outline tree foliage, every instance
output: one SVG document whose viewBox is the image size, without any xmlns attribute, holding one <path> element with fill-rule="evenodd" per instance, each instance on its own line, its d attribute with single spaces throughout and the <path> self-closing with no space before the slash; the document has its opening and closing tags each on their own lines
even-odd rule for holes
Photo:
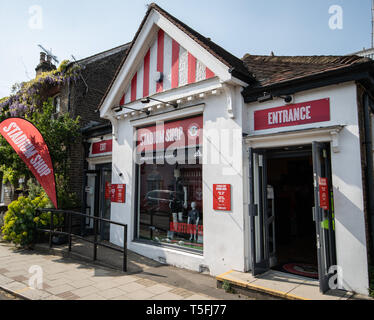
<svg viewBox="0 0 374 320">
<path fill-rule="evenodd" d="M 36 128 L 40 131 L 49 149 L 56 176 L 62 177 L 66 177 L 67 170 L 69 165 L 68 152 L 69 147 L 75 142 L 80 133 L 79 118 L 74 118 L 68 113 L 56 117 L 52 99 L 47 97 L 48 90 L 72 80 L 77 80 L 79 75 L 79 67 L 74 67 L 68 68 L 69 61 L 65 60 L 61 64 L 57 70 L 43 73 L 30 81 L 15 85 L 15 92 L 9 97 L 0 99 L 0 122 L 10 117 L 19 117 L 27 120 L 34 124 Z M 0 134 L 0 176 L 2 175 L 4 183 L 10 182 L 12 185 L 17 186 L 19 179 L 23 177 L 26 181 L 33 177 L 31 172 L 4 138 Z"/>
</svg>

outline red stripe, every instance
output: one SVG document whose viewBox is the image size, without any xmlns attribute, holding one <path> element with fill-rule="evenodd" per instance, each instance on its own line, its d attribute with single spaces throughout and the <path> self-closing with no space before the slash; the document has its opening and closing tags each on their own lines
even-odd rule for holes
<svg viewBox="0 0 374 320">
<path fill-rule="evenodd" d="M 215 76 L 215 75 L 207 66 L 206 68 L 206 79 L 209 79 Z"/>
<path fill-rule="evenodd" d="M 158 39 L 157 58 L 157 71 L 160 72 L 164 72 L 164 32 L 161 28 L 158 33 Z M 159 82 L 161 83 L 157 83 L 156 87 L 156 91 L 158 92 L 162 92 L 163 90 L 163 82 Z"/>
<path fill-rule="evenodd" d="M 178 42 L 176 42 L 173 38 L 172 43 L 172 72 L 171 87 L 173 88 L 177 88 L 179 84 L 179 62 L 180 46 Z"/>
<path fill-rule="evenodd" d="M 189 84 L 197 82 L 196 81 L 196 58 L 190 53 L 188 53 L 188 82 Z"/>
<path fill-rule="evenodd" d="M 131 82 L 131 100 L 132 102 L 136 100 L 137 96 L 137 74 L 136 72 Z"/>
<path fill-rule="evenodd" d="M 120 104 L 122 107 L 125 103 L 125 93 L 121 99 Z"/>
<path fill-rule="evenodd" d="M 144 59 L 144 68 L 143 87 L 143 97 L 147 97 L 149 94 L 149 89 L 150 71 L 150 51 L 149 49 Z"/>
</svg>

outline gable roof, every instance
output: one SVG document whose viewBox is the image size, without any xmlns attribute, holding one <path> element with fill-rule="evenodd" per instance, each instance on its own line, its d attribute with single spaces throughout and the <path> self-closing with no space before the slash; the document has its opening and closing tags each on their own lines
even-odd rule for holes
<svg viewBox="0 0 374 320">
<path fill-rule="evenodd" d="M 246 67 L 243 62 L 243 61 L 210 40 L 188 26 L 158 6 L 154 3 L 150 4 L 150 9 L 154 8 L 157 11 L 172 23 L 188 35 L 225 65 L 246 77 L 248 81 L 251 81 L 252 76 L 250 71 Z"/>
<path fill-rule="evenodd" d="M 130 44 L 125 44 L 115 48 L 90 56 L 69 64 L 70 67 L 77 63 L 82 67 L 81 73 L 84 80 L 80 79 L 74 82 L 75 90 L 72 94 L 69 102 L 71 105 L 71 109 L 74 115 L 81 115 L 81 121 L 83 126 L 87 124 L 90 121 L 98 118 L 97 114 L 94 112 L 99 104 L 107 87 L 111 82 L 114 75 L 119 65 L 127 51 Z"/>
<path fill-rule="evenodd" d="M 244 64 L 242 60 L 236 57 L 227 51 L 185 24 L 161 8 L 156 3 L 151 3 L 148 7 L 148 9 L 134 37 L 134 38 L 117 70 L 100 103 L 98 109 L 100 109 L 111 89 L 123 66 L 138 37 L 150 14 L 154 10 L 160 14 L 182 31 L 221 62 L 228 67 L 230 72 L 239 79 L 248 83 L 253 82 L 254 78 Z"/>
</svg>

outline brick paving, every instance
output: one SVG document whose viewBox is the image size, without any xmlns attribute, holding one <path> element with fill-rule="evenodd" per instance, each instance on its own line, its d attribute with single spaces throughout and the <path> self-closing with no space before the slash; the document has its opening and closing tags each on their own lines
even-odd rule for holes
<svg viewBox="0 0 374 320">
<path fill-rule="evenodd" d="M 208 300 L 225 299 L 225 294 L 222 290 L 205 287 L 203 281 L 200 290 L 190 290 L 167 283 L 161 283 L 141 273 L 131 275 L 107 268 L 55 255 L 49 255 L 34 251 L 15 250 L 13 246 L 0 242 L 0 288 L 14 292 L 24 298 L 34 300 L 192 300 Z M 29 279 L 35 275 L 32 266 L 40 266 L 43 273 L 43 288 L 34 289 L 29 286 Z M 181 274 L 189 271 L 180 270 Z M 236 299 L 231 294 L 229 299 Z"/>
</svg>

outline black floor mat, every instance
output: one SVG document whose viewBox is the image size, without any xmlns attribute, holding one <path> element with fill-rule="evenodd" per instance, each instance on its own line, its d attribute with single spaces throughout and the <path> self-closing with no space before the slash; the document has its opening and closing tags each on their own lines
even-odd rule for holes
<svg viewBox="0 0 374 320">
<path fill-rule="evenodd" d="M 318 267 L 314 265 L 304 263 L 300 263 L 291 262 L 287 263 L 283 263 L 278 265 L 274 267 L 271 269 L 275 270 L 292 274 L 310 278 L 314 279 L 318 279 Z"/>
</svg>

